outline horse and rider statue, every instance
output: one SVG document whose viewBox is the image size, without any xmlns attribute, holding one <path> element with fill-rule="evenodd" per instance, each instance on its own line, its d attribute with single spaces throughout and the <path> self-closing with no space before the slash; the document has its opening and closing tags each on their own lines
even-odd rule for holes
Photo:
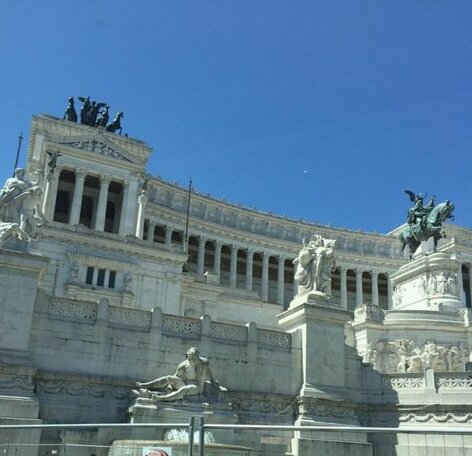
<svg viewBox="0 0 472 456">
<path fill-rule="evenodd" d="M 434 252 L 436 250 L 439 239 L 447 237 L 442 225 L 448 219 L 453 219 L 454 204 L 447 200 L 435 206 L 435 198 L 433 195 L 428 203 L 424 206 L 425 194 L 416 194 L 410 190 L 405 190 L 414 205 L 408 210 L 407 219 L 408 226 L 403 229 L 400 234 L 400 240 L 402 243 L 402 252 L 408 246 L 410 259 L 412 259 L 414 254 L 423 241 L 426 241 L 432 237 L 434 241 Z"/>
<path fill-rule="evenodd" d="M 82 102 L 82 106 L 80 110 L 80 116 L 77 115 L 75 108 L 73 96 L 68 98 L 68 105 L 62 119 L 77 123 L 80 117 L 80 124 L 92 127 L 103 127 L 109 132 L 114 133 L 118 131 L 121 136 L 122 131 L 121 120 L 124 116 L 122 111 L 118 113 L 112 122 L 108 123 L 109 119 L 109 105 L 105 103 L 98 103 L 95 101 L 91 101 L 89 96 L 78 96 L 77 98 Z"/>
</svg>

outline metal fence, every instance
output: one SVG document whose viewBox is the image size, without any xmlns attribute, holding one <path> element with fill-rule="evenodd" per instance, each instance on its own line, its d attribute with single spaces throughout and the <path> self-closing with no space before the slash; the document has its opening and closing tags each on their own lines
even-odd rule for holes
<svg viewBox="0 0 472 456">
<path fill-rule="evenodd" d="M 210 431 L 231 432 L 262 432 L 266 435 L 279 436 L 285 442 L 294 437 L 306 435 L 335 442 L 344 442 L 342 434 L 352 436 L 356 434 L 369 436 L 367 443 L 372 445 L 374 455 L 380 456 L 393 455 L 440 455 L 449 456 L 453 455 L 472 456 L 472 427 L 460 426 L 407 426 L 399 428 L 332 425 L 300 426 L 286 425 L 269 425 L 219 424 L 206 422 L 202 416 L 191 417 L 188 423 L 124 423 L 50 424 L 20 424 L 0 425 L 0 456 L 100 456 L 105 455 L 122 456 L 147 455 L 142 451 L 147 439 L 131 438 L 131 431 L 144 430 L 175 429 L 184 431 L 186 438 L 178 442 L 172 441 L 159 442 L 163 447 L 168 446 L 173 448 L 172 455 L 205 456 L 205 449 L 211 446 L 207 442 L 207 435 Z M 114 445 L 86 442 L 86 434 L 91 431 L 108 431 L 110 435 L 127 436 L 120 444 Z M 56 434 L 67 432 L 75 432 L 81 442 L 66 441 L 59 439 L 52 443 L 42 443 L 44 439 L 40 438 L 40 434 Z M 403 441 L 402 448 L 394 445 L 382 446 L 382 442 L 387 441 L 393 436 L 396 442 Z M 253 452 L 249 447 L 244 454 L 244 447 L 240 445 L 240 454 L 260 455 L 259 451 Z M 166 453 L 154 452 L 148 456 L 165 456 Z M 313 453 L 302 454 L 300 456 L 313 456 Z"/>
</svg>

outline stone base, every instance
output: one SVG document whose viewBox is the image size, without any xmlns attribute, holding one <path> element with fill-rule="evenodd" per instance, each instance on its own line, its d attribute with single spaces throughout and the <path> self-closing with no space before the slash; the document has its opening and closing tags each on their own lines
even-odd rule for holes
<svg viewBox="0 0 472 456">
<path fill-rule="evenodd" d="M 212 423 L 235 424 L 238 420 L 231 408 L 231 404 L 225 403 L 219 403 L 213 404 L 199 401 L 200 396 L 188 397 L 184 400 L 169 402 L 153 403 L 149 400 L 145 405 L 142 400 L 138 399 L 137 402 L 128 409 L 128 413 L 131 423 L 167 423 L 171 424 L 182 423 L 188 424 L 192 416 L 200 416 L 204 418 L 205 422 Z M 137 428 L 133 430 L 132 437 L 138 439 L 155 439 L 164 440 L 164 436 L 175 435 L 183 435 L 177 429 L 170 426 L 167 428 L 160 428 L 156 429 L 148 428 Z M 216 431 L 209 436 L 211 441 L 232 443 L 233 431 L 224 431 Z"/>
<path fill-rule="evenodd" d="M 289 306 L 289 310 L 290 309 L 297 307 L 304 304 L 313 305 L 332 305 L 332 301 L 330 296 L 325 293 L 320 292 L 316 291 L 312 291 L 307 293 L 296 295 L 292 300 Z"/>
</svg>

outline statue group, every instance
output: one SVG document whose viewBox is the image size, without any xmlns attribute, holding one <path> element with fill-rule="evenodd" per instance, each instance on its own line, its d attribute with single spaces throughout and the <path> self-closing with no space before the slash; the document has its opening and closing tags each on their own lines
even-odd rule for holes
<svg viewBox="0 0 472 456">
<path fill-rule="evenodd" d="M 13 177 L 8 179 L 0 191 L 0 244 L 12 237 L 29 241 L 34 235 L 37 227 L 45 223 L 45 218 L 41 210 L 42 188 L 39 186 L 30 182 L 25 176 L 25 170 L 21 168 L 17 168 Z"/>
<path fill-rule="evenodd" d="M 109 105 L 105 103 L 98 103 L 95 101 L 91 101 L 89 96 L 79 96 L 78 99 L 82 102 L 82 106 L 80 110 L 80 122 L 81 124 L 93 127 L 103 127 L 108 131 L 113 133 L 119 131 L 120 136 L 122 132 L 121 120 L 124 116 L 123 112 L 118 113 L 113 121 L 109 123 Z M 77 123 L 78 118 L 74 103 L 74 97 L 68 97 L 68 105 L 64 114 L 63 119 L 76 123 Z"/>
<path fill-rule="evenodd" d="M 313 235 L 309 242 L 303 241 L 301 250 L 298 256 L 293 262 L 295 269 L 295 280 L 298 285 L 298 296 L 314 294 L 319 296 L 328 297 L 330 293 L 331 271 L 335 268 L 334 249 L 336 241 L 331 239 L 326 239 L 319 235 Z"/>
<path fill-rule="evenodd" d="M 408 190 L 404 190 L 414 204 L 408 211 L 407 216 L 407 222 L 408 226 L 404 228 L 400 234 L 400 240 L 402 243 L 402 252 L 406 246 L 408 246 L 410 259 L 411 259 L 423 240 L 425 241 L 432 237 L 434 241 L 434 252 L 436 250 L 439 239 L 447 237 L 442 227 L 443 223 L 448 219 L 453 219 L 454 204 L 447 200 L 435 206 L 435 196 L 431 197 L 427 205 L 423 205 L 426 195 L 420 194 L 416 194 Z"/>
</svg>

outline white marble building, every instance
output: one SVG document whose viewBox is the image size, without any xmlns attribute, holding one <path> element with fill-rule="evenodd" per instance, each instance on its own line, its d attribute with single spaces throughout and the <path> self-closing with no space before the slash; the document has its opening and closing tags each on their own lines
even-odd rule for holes
<svg viewBox="0 0 472 456">
<path fill-rule="evenodd" d="M 0 421 L 42 422 L 124 422 L 134 381 L 171 372 L 193 344 L 211 361 L 214 374 L 230 391 L 234 414 L 241 423 L 265 423 L 322 422 L 405 427 L 410 423 L 472 423 L 472 386 L 465 370 L 472 345 L 470 322 L 472 271 L 472 230 L 448 224 L 447 239 L 440 243 L 441 258 L 439 267 L 433 260 L 415 270 L 401 254 L 397 229 L 385 235 L 315 225 L 249 209 L 198 193 L 191 193 L 188 253 L 185 248 L 188 190 L 145 172 L 151 148 L 143 142 L 48 116 L 34 116 L 26 169 L 29 180 L 43 187 L 42 209 L 48 222 L 38 228 L 34 239 L 27 243 L 10 240 L 0 249 L 2 314 L 0 344 Z M 292 262 L 299 252 L 302 240 L 316 233 L 336 241 L 336 269 L 332 272 L 330 308 L 302 311 L 288 308 L 297 291 Z M 291 439 L 258 440 L 241 434 L 234 442 L 254 448 L 259 455 L 308 454 L 316 449 Z M 352 454 L 382 454 L 387 446 L 401 454 L 414 444 L 366 434 L 361 440 L 350 439 Z M 42 442 L 68 441 L 68 434 L 43 433 L 37 437 Z M 109 444 L 115 437 L 108 432 L 86 435 L 97 444 Z M 55 171 L 50 173 L 47 152 L 61 152 Z"/>
</svg>

